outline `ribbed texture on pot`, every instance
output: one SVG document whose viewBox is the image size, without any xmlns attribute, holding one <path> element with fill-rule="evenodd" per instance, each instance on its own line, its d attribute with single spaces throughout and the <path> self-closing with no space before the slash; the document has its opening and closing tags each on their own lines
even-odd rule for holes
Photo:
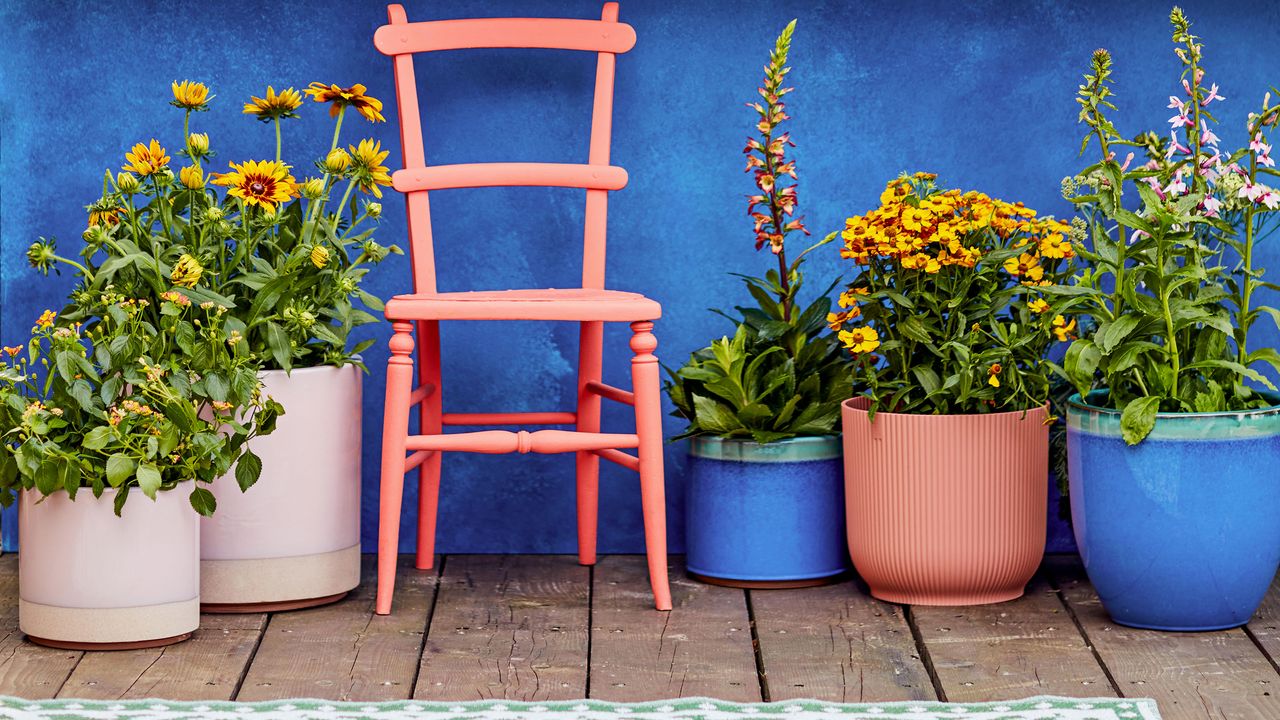
<svg viewBox="0 0 1280 720">
<path fill-rule="evenodd" d="M 964 605 L 997 602 L 1019 597 L 1043 558 L 1047 504 L 1048 427 L 1044 423 L 1047 409 L 980 415 L 919 415 L 876 413 L 874 421 L 868 419 L 866 398 L 855 398 L 843 403 L 843 427 L 848 543 L 853 562 L 875 597 L 894 602 L 937 605 Z"/>
</svg>

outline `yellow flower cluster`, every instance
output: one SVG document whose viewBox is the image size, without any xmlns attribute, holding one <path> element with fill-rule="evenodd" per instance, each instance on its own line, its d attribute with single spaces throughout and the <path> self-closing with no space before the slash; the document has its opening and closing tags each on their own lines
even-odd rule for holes
<svg viewBox="0 0 1280 720">
<path fill-rule="evenodd" d="M 985 253 L 997 246 L 990 238 L 997 238 L 1001 244 L 1036 245 L 1016 261 L 1005 262 L 1005 268 L 1013 275 L 1025 274 L 1029 280 L 1038 281 L 1044 272 L 1039 266 L 1039 257 L 1068 258 L 1074 254 L 1066 235 L 1070 228 L 1067 224 L 1051 218 L 1036 218 L 1036 212 L 1020 203 L 1008 203 L 975 191 L 935 190 L 932 183 L 936 176 L 927 172 L 890 180 L 880 198 L 880 206 L 867 214 L 849 218 L 841 235 L 844 244 L 841 255 L 863 265 L 870 264 L 875 257 L 895 260 L 901 268 L 934 274 L 949 266 L 972 268 Z"/>
</svg>

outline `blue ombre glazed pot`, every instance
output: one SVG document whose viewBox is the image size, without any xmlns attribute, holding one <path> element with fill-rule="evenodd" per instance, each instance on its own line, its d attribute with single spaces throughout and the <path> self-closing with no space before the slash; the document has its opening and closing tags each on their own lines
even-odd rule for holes
<svg viewBox="0 0 1280 720">
<path fill-rule="evenodd" d="M 1120 411 L 1104 408 L 1105 390 L 1082 399 L 1077 393 L 1068 403 L 1067 420 L 1071 510 L 1075 536 L 1086 571 L 1103 605 L 1116 623 L 1140 628 L 1179 631 L 1210 631 L 1237 627 L 1249 621 L 1264 597 L 1280 562 L 1280 406 L 1245 412 L 1201 413 L 1159 413 L 1152 433 L 1137 446 L 1126 446 L 1120 431 Z"/>
<path fill-rule="evenodd" d="M 710 437 L 695 437 L 690 440 L 686 505 L 687 571 L 697 580 L 737 587 L 799 587 L 824 584 L 844 576 L 851 567 L 846 547 L 841 444 L 838 436 L 796 438 L 767 444 Z"/>
</svg>

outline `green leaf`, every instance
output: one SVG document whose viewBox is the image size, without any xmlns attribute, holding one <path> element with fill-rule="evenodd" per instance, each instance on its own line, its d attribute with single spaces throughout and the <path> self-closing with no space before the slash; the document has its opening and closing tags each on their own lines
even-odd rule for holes
<svg viewBox="0 0 1280 720">
<path fill-rule="evenodd" d="M 202 487 L 196 486 L 189 495 L 189 501 L 193 509 L 201 515 L 207 517 L 213 515 L 216 509 L 216 498 L 210 491 Z"/>
<path fill-rule="evenodd" d="M 1121 415 L 1121 430 L 1124 441 L 1129 445 L 1136 445 L 1148 436 L 1154 427 L 1161 398 L 1154 396 L 1135 398 L 1125 406 Z"/>
<path fill-rule="evenodd" d="M 110 443 L 113 438 L 112 428 L 105 426 L 99 426 L 86 434 L 81 444 L 85 449 L 94 450 L 99 450 L 106 447 Z"/>
<path fill-rule="evenodd" d="M 235 475 L 238 484 L 242 492 L 246 491 L 256 483 L 260 477 L 262 469 L 261 459 L 249 449 L 245 449 L 236 464 Z"/>
<path fill-rule="evenodd" d="M 709 398 L 696 394 L 693 398 L 697 422 L 701 429 L 714 433 L 728 433 L 742 428 L 742 424 L 731 410 L 725 406 Z"/>
<path fill-rule="evenodd" d="M 272 357 L 281 369 L 290 370 L 292 366 L 292 351 L 288 335 L 284 328 L 274 322 L 266 322 L 266 332 L 269 351 Z"/>
<path fill-rule="evenodd" d="M 1127 314 L 1119 317 L 1112 321 L 1105 324 L 1099 331 L 1095 339 L 1098 347 L 1103 354 L 1108 354 L 1126 338 L 1141 323 L 1141 318 L 1133 314 Z"/>
<path fill-rule="evenodd" d="M 160 470 L 153 464 L 147 463 L 140 465 L 137 469 L 136 476 L 138 481 L 139 487 L 148 498 L 155 499 L 157 492 L 161 486 L 162 482 L 162 476 Z"/>
<path fill-rule="evenodd" d="M 1082 338 L 1073 342 L 1065 354 L 1063 361 L 1063 367 L 1068 379 L 1076 388 L 1081 395 L 1087 394 L 1093 385 L 1095 372 L 1103 355 L 1098 347 L 1090 340 Z"/>
<path fill-rule="evenodd" d="M 107 457 L 106 472 L 108 483 L 113 487 L 119 487 L 134 474 L 136 466 L 134 459 L 127 455 L 121 453 L 117 453 Z"/>
</svg>

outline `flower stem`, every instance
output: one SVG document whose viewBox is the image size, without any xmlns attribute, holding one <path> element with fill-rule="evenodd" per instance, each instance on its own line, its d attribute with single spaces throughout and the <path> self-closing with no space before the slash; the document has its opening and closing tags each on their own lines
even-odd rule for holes
<svg viewBox="0 0 1280 720">
<path fill-rule="evenodd" d="M 276 116 L 273 120 L 275 135 L 276 149 L 275 158 L 276 162 L 280 162 L 282 154 L 281 129 L 279 116 Z"/>
</svg>

